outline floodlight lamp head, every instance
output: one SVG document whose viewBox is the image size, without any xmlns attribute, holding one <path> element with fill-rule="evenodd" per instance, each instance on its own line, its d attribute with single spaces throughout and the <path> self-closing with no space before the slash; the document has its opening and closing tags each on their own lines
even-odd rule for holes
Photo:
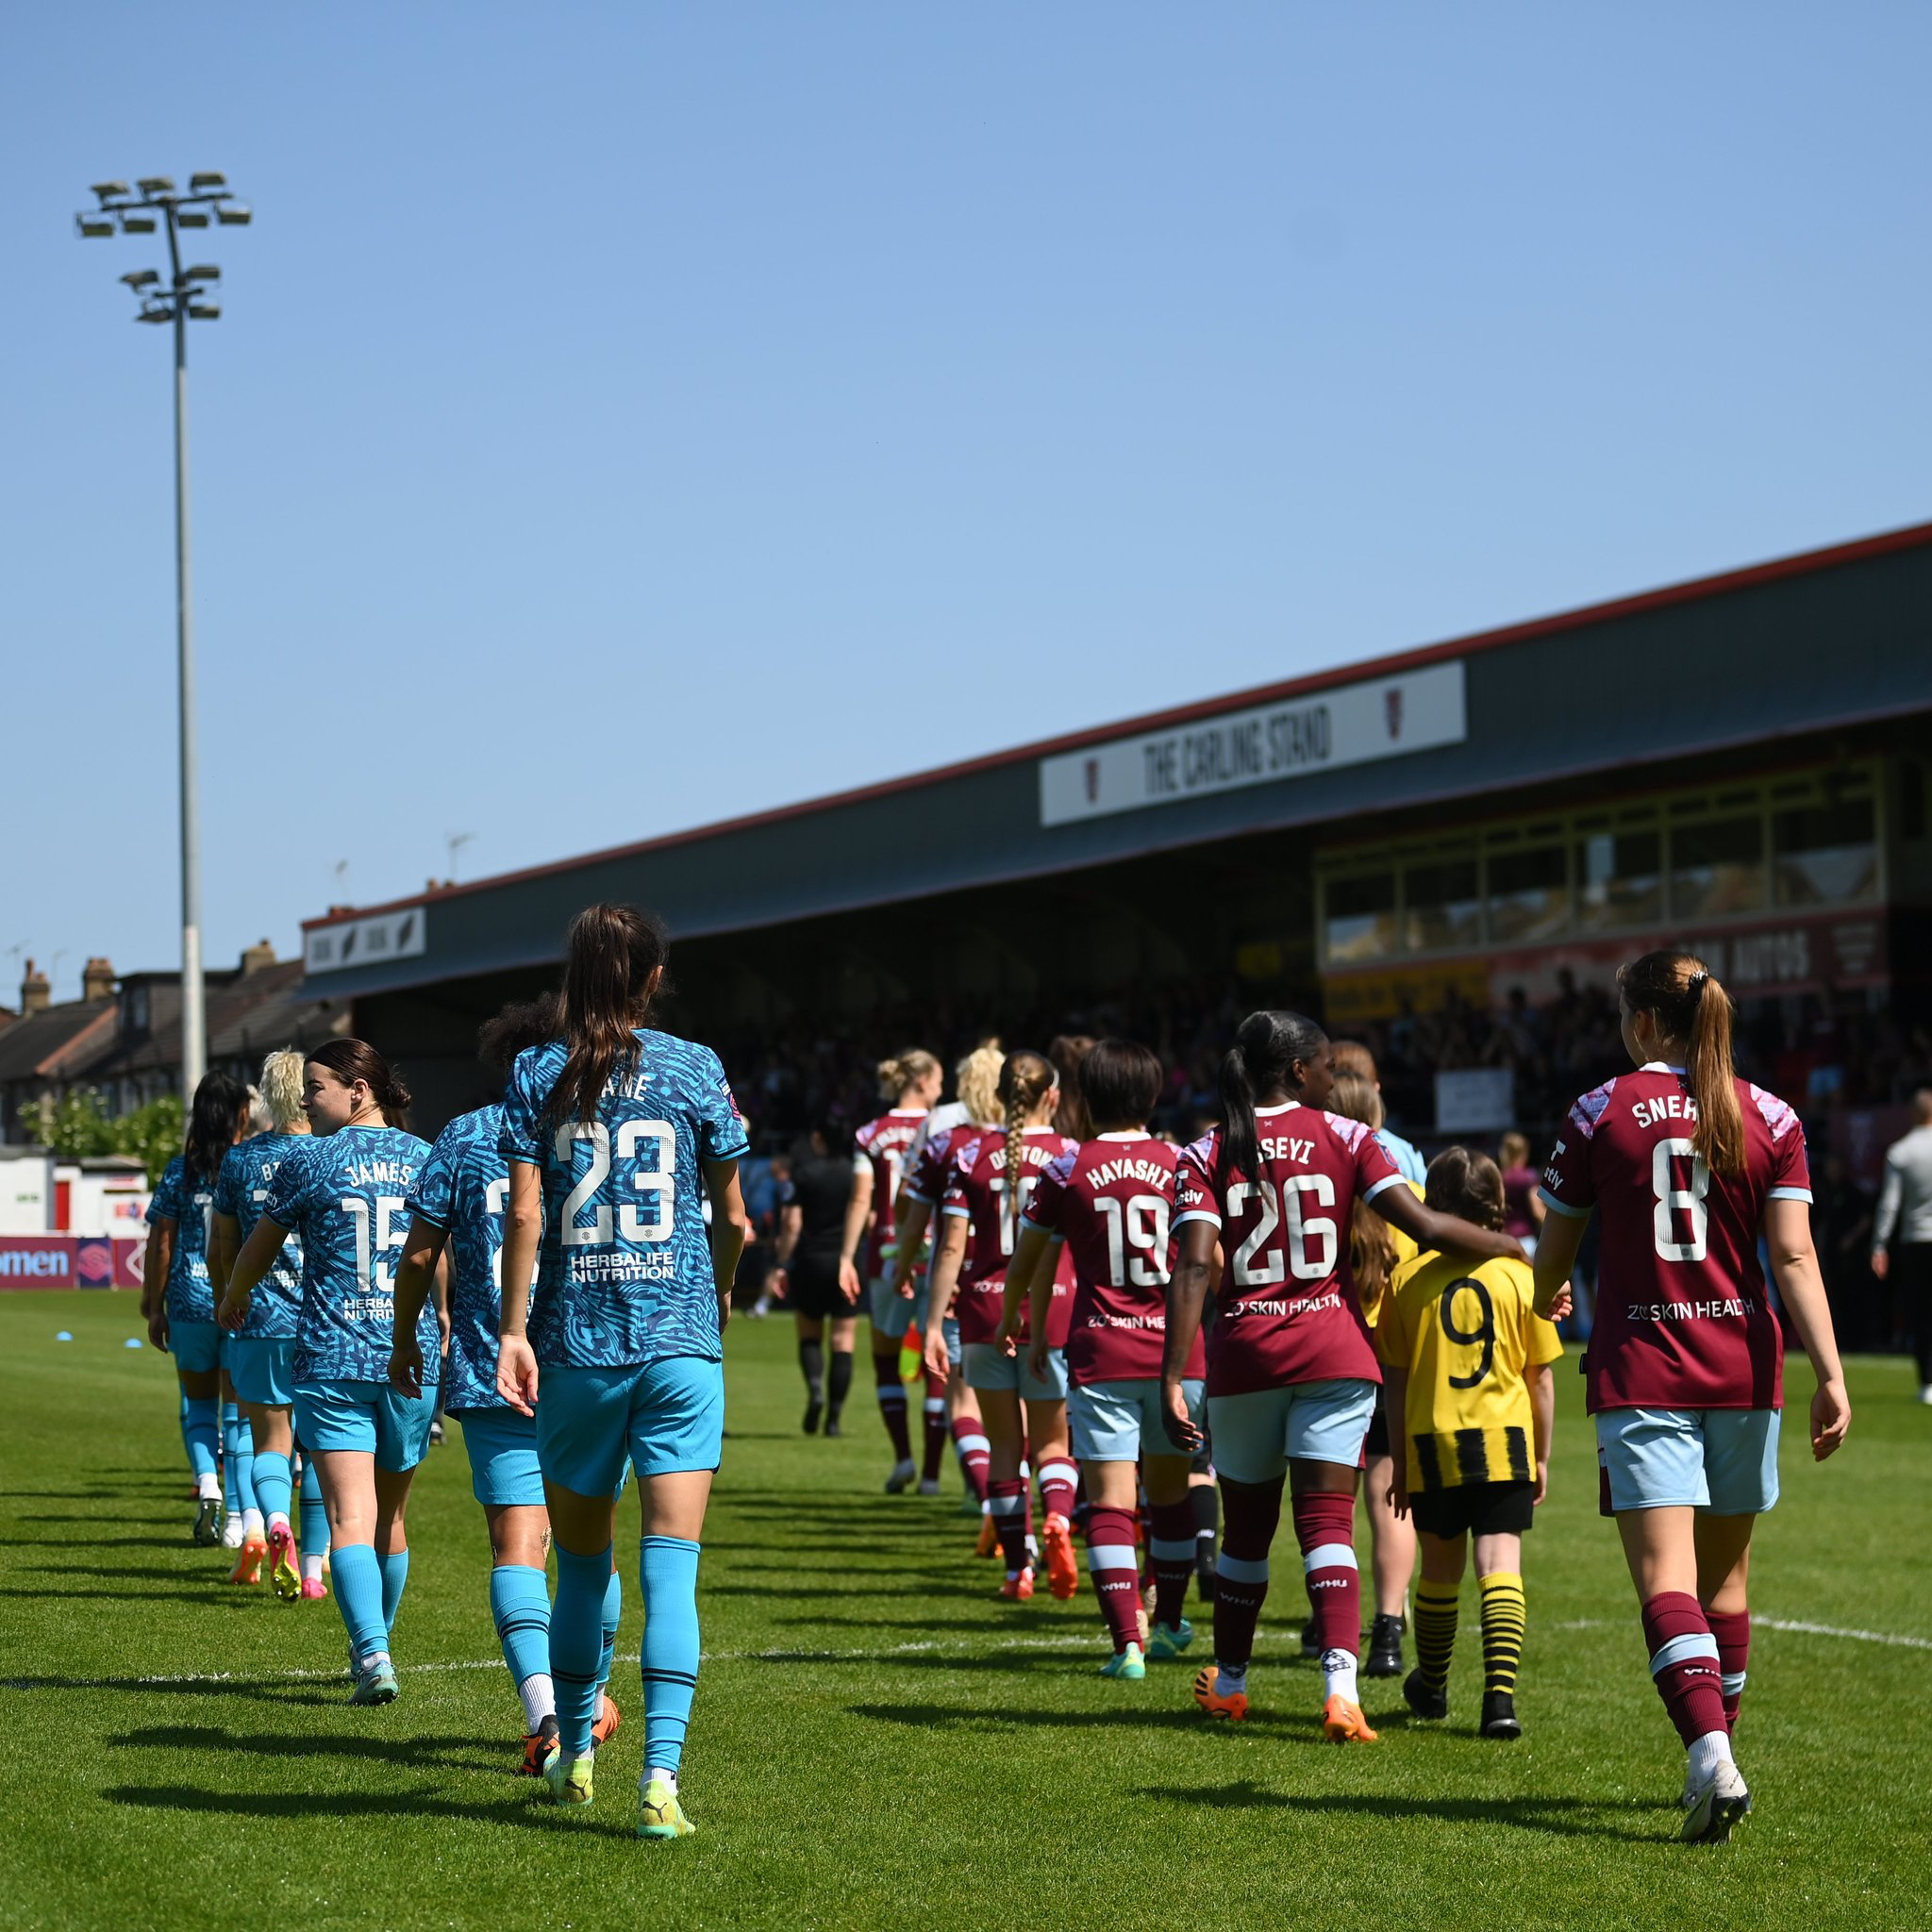
<svg viewBox="0 0 1932 1932">
<path fill-rule="evenodd" d="M 155 217 L 151 215 L 128 212 L 122 215 L 121 224 L 123 232 L 130 234 L 152 234 L 157 232 L 158 223 Z"/>
<path fill-rule="evenodd" d="M 78 235 L 84 238 L 104 238 L 113 236 L 117 231 L 113 221 L 104 215 L 80 214 L 75 217 Z"/>
<path fill-rule="evenodd" d="M 142 309 L 136 318 L 140 323 L 159 324 L 174 321 L 173 311 L 167 306 L 149 306 Z"/>
<path fill-rule="evenodd" d="M 199 265 L 188 268 L 183 272 L 182 280 L 189 282 L 219 281 L 221 275 L 220 267 L 213 265 Z"/>
<path fill-rule="evenodd" d="M 129 183 L 119 180 L 92 184 L 91 190 L 100 201 L 105 202 L 111 198 L 125 197 L 130 193 Z"/>
<path fill-rule="evenodd" d="M 205 229 L 210 225 L 206 210 L 189 208 L 178 210 L 175 220 L 178 226 L 185 229 Z"/>
<path fill-rule="evenodd" d="M 136 184 L 141 193 L 145 197 L 173 194 L 175 191 L 174 180 L 169 176 L 139 177 Z"/>
<path fill-rule="evenodd" d="M 130 272 L 120 277 L 130 288 L 138 291 L 158 282 L 159 278 L 157 271 L 149 269 Z"/>
<path fill-rule="evenodd" d="M 226 203 L 218 206 L 216 209 L 217 220 L 221 225 L 233 226 L 247 225 L 252 222 L 252 211 L 245 204 Z"/>
<path fill-rule="evenodd" d="M 225 175 L 219 172 L 207 171 L 192 174 L 190 181 L 190 191 L 196 193 L 225 189 L 226 183 Z"/>
<path fill-rule="evenodd" d="M 190 319 L 215 320 L 220 318 L 221 310 L 219 305 L 190 303 L 186 311 Z"/>
</svg>

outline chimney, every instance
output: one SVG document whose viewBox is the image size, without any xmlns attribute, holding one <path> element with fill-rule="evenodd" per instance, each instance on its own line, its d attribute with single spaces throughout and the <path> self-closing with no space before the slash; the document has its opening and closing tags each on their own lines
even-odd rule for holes
<svg viewBox="0 0 1932 1932">
<path fill-rule="evenodd" d="M 48 979 L 39 972 L 33 959 L 27 958 L 20 993 L 21 1012 L 24 1018 L 46 1010 L 51 1003 L 51 991 Z"/>
<path fill-rule="evenodd" d="M 86 962 L 82 973 L 83 999 L 89 1003 L 99 1003 L 113 999 L 116 975 L 108 959 L 104 957 L 92 957 Z"/>
<path fill-rule="evenodd" d="M 241 957 L 241 971 L 244 978 L 276 963 L 275 949 L 271 941 L 265 938 L 254 945 L 244 949 Z"/>
</svg>

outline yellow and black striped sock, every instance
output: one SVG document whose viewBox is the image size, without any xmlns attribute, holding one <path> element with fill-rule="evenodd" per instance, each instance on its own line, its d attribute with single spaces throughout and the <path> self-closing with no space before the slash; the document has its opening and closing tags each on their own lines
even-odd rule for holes
<svg viewBox="0 0 1932 1932">
<path fill-rule="evenodd" d="M 1415 1629 L 1419 1668 L 1424 1684 L 1439 1695 L 1445 1693 L 1457 1634 L 1459 1585 L 1432 1582 L 1424 1577 L 1418 1585 L 1415 1601 Z"/>
<path fill-rule="evenodd" d="M 1527 1618 L 1521 1574 L 1510 1573 L 1493 1573 L 1479 1579 L 1480 1604 L 1486 1691 L 1514 1692 Z"/>
</svg>

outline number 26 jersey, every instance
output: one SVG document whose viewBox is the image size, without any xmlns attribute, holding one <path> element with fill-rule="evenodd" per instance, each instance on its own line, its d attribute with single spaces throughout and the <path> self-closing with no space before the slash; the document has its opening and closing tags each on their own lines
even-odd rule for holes
<svg viewBox="0 0 1932 1932">
<path fill-rule="evenodd" d="M 1224 1273 L 1207 1355 L 1206 1394 L 1221 1396 L 1332 1379 L 1382 1380 L 1353 1278 L 1349 1236 L 1354 1203 L 1407 1184 L 1370 1129 L 1355 1121 L 1291 1103 L 1256 1109 L 1260 1174 L 1221 1174 L 1220 1128 L 1182 1151 L 1176 1174 L 1174 1228 L 1205 1220 L 1220 1230 Z"/>
<path fill-rule="evenodd" d="M 550 1121 L 548 1102 L 568 1060 L 561 1041 L 529 1049 L 518 1057 L 505 1098 L 500 1149 L 507 1161 L 537 1166 L 542 1178 L 543 1224 L 528 1332 L 532 1349 L 541 1366 L 615 1367 L 641 1365 L 679 1355 L 722 1359 L 717 1296 L 705 1212 L 702 1162 L 734 1162 L 747 1152 L 747 1135 L 721 1063 L 708 1047 L 641 1028 L 636 1064 L 608 1080 L 591 1121 Z"/>
<path fill-rule="evenodd" d="M 1592 1332 L 1585 1354 L 1588 1407 L 1772 1408 L 1782 1407 L 1782 1338 L 1767 1301 L 1757 1244 L 1767 1200 L 1812 1199 L 1802 1127 L 1789 1105 L 1740 1078 L 1736 1083 L 1744 1125 L 1745 1165 L 1737 1176 L 1713 1175 L 1691 1146 L 1698 1113 L 1682 1071 L 1656 1062 L 1605 1083 L 1574 1103 L 1560 1129 L 1540 1189 L 1545 1204 L 1558 1214 L 1583 1220 L 1595 1208 L 1600 1217 L 1599 1287 Z"/>
<path fill-rule="evenodd" d="M 411 1133 L 385 1126 L 351 1125 L 326 1136 L 297 1138 L 270 1180 L 261 1214 L 278 1225 L 300 1233 L 303 1257 L 302 1297 L 296 1328 L 293 1372 L 297 1385 L 334 1380 L 386 1381 L 392 1340 L 394 1272 L 410 1221 L 406 1204 L 428 1144 Z M 425 1383 L 437 1382 L 441 1370 L 441 1339 L 433 1303 L 427 1298 L 417 1328 Z"/>
</svg>

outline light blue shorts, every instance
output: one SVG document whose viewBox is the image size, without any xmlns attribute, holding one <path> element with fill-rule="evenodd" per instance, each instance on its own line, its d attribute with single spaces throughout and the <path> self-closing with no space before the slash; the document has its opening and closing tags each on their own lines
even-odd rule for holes
<svg viewBox="0 0 1932 1932">
<path fill-rule="evenodd" d="M 294 1386 L 292 1372 L 294 1338 L 252 1338 L 231 1337 L 228 1366 L 231 1380 L 240 1401 L 262 1406 L 290 1407 L 293 1400 Z"/>
<path fill-rule="evenodd" d="M 1028 1364 L 1027 1344 L 1021 1343 L 1016 1354 L 1008 1355 L 994 1343 L 975 1343 L 963 1346 L 963 1377 L 968 1386 L 978 1391 L 1016 1391 L 1023 1400 L 1036 1402 L 1065 1400 L 1068 1392 L 1067 1374 L 1062 1351 L 1056 1349 L 1048 1353 L 1048 1375 L 1043 1379 L 1035 1376 Z"/>
<path fill-rule="evenodd" d="M 1779 1412 L 1772 1409 L 1686 1409 L 1635 1407 L 1601 1410 L 1595 1416 L 1600 1465 L 1607 1479 L 1611 1509 L 1616 1512 L 1652 1507 L 1690 1507 L 1717 1515 L 1747 1515 L 1767 1512 L 1778 1499 L 1777 1454 L 1780 1425 Z"/>
<path fill-rule="evenodd" d="M 405 1396 L 387 1381 L 332 1379 L 297 1385 L 293 1402 L 295 1431 L 305 1448 L 317 1453 L 372 1452 L 378 1466 L 391 1473 L 408 1472 L 425 1458 L 437 1403 L 437 1388 L 429 1384 L 415 1397 Z"/>
<path fill-rule="evenodd" d="M 895 1339 L 903 1336 L 913 1323 L 924 1328 L 929 1306 L 927 1276 L 924 1270 L 916 1275 L 916 1295 L 909 1300 L 892 1292 L 889 1275 L 876 1278 L 869 1285 L 869 1318 L 879 1334 Z"/>
<path fill-rule="evenodd" d="M 607 1368 L 544 1367 L 541 1371 L 536 1422 L 538 1453 L 544 1478 L 581 1496 L 614 1496 L 620 1490 L 627 1456 L 641 1477 L 718 1468 L 722 1457 L 724 1396 L 722 1362 L 682 1355 L 645 1364 Z"/>
<path fill-rule="evenodd" d="M 168 1325 L 170 1353 L 175 1360 L 178 1374 L 203 1374 L 214 1371 L 224 1365 L 222 1344 L 224 1333 L 213 1321 L 176 1321 L 171 1318 Z"/>
<path fill-rule="evenodd" d="M 958 1317 L 948 1315 L 942 1322 L 942 1334 L 948 1352 L 948 1359 L 954 1372 L 962 1374 L 963 1349 Z"/>
<path fill-rule="evenodd" d="M 1331 1379 L 1206 1399 L 1211 1428 L 1214 1465 L 1219 1474 L 1239 1483 L 1258 1484 L 1278 1480 L 1291 1460 L 1324 1461 L 1353 1468 L 1359 1466 L 1365 1436 L 1375 1408 L 1379 1385 L 1367 1380 Z"/>
<path fill-rule="evenodd" d="M 508 1407 L 484 1407 L 453 1411 L 460 1424 L 472 1472 L 473 1492 L 477 1503 L 487 1507 L 507 1506 L 543 1507 L 545 1495 L 538 1454 L 536 1421 Z"/>
<path fill-rule="evenodd" d="M 1185 1457 L 1191 1453 L 1176 1447 L 1166 1433 L 1159 1378 L 1131 1378 L 1091 1382 L 1072 1387 L 1068 1397 L 1073 1450 L 1077 1460 L 1135 1461 L 1142 1455 Z M 1200 1422 L 1204 1385 L 1198 1377 L 1182 1381 L 1190 1421 Z"/>
</svg>

